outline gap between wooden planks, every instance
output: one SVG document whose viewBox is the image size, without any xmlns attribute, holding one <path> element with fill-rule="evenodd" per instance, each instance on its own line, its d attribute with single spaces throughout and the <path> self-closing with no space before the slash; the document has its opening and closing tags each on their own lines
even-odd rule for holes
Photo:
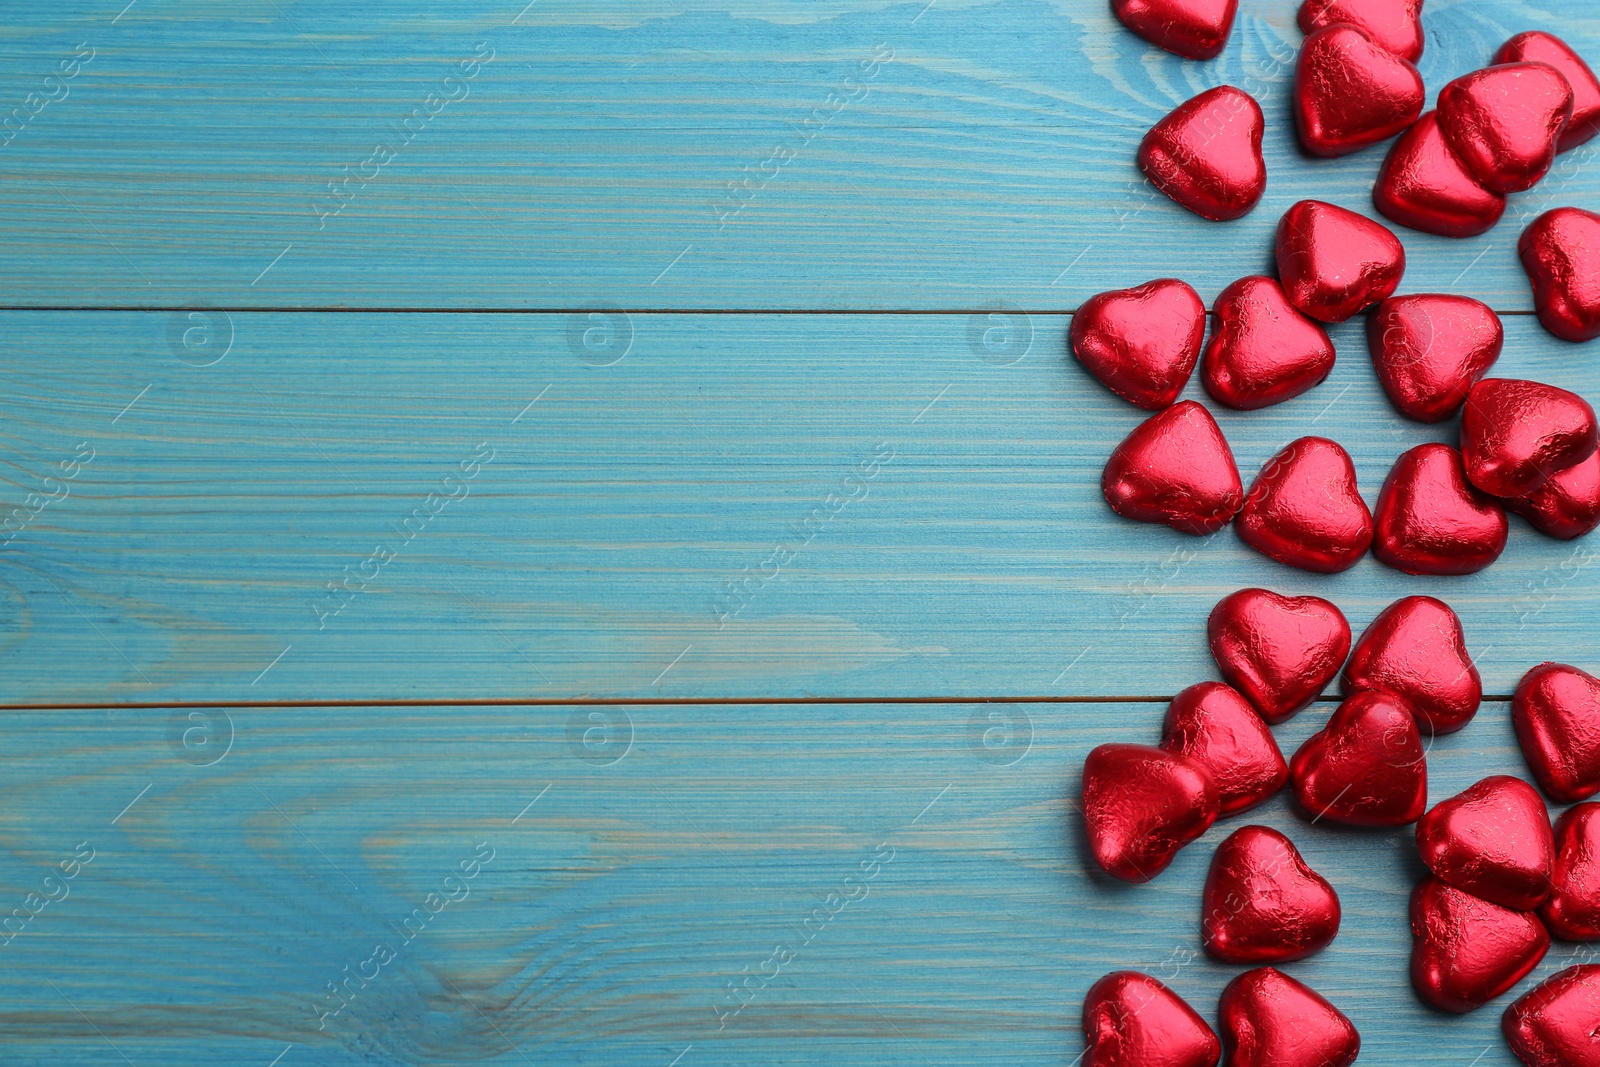
<svg viewBox="0 0 1600 1067">
<path fill-rule="evenodd" d="M 600 313 L 697 316 L 713 315 L 744 316 L 782 315 L 787 316 L 953 316 L 960 317 L 991 313 L 997 310 L 994 306 L 921 310 L 903 309 L 761 308 L 757 309 L 616 307 L 555 307 L 545 308 L 477 307 L 293 306 L 269 307 L 190 305 L 0 305 L 0 312 L 36 312 L 79 313 L 83 312 L 148 313 L 152 314 L 197 311 L 249 314 L 341 314 L 490 315 L 566 315 Z M 1079 308 L 1006 308 L 1006 312 L 1045 316 L 1076 315 Z M 1501 317 L 1532 317 L 1538 313 L 1531 310 L 1494 311 Z"/>
<path fill-rule="evenodd" d="M 309 700 L 206 702 L 192 701 L 149 702 L 37 703 L 0 704 L 0 712 L 111 710 L 329 708 L 449 707 L 676 706 L 782 706 L 1004 704 L 1169 704 L 1174 695 L 1140 695 L 1136 696 L 1005 696 L 991 697 L 957 696 L 899 697 L 863 696 L 816 698 L 809 697 L 639 698 L 520 698 L 349 700 Z M 1484 703 L 1512 701 L 1512 694 L 1484 694 L 1481 699 Z M 1313 703 L 1338 704 L 1345 698 L 1338 696 L 1315 697 Z"/>
</svg>

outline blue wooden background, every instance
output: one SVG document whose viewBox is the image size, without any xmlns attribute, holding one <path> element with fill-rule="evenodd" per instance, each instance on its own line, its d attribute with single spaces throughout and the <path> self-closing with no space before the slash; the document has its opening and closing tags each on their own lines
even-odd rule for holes
<svg viewBox="0 0 1600 1067">
<path fill-rule="evenodd" d="M 1297 32 L 1289 0 L 1246 0 L 1225 55 L 1202 65 L 1163 54 L 1117 28 L 1103 0 L 760 0 L 473 5 L 66 1 L 4 12 L 0 105 L 38 111 L 0 135 L 0 503 L 29 517 L 0 551 L 0 698 L 9 728 L 0 777 L 0 908 L 39 911 L 0 944 L 0 1062 L 26 1064 L 959 1064 L 1070 1064 L 1082 1049 L 1078 1004 L 1100 973 L 1133 965 L 1164 978 L 1209 1015 L 1233 969 L 1198 958 L 1198 893 L 1221 824 L 1151 886 L 1116 885 L 1090 871 L 1073 805 L 1082 758 L 1098 742 L 1155 739 L 1165 696 L 1214 674 L 1202 636 L 1210 605 L 1245 584 L 1330 596 L 1359 627 L 1400 594 L 1432 592 L 1457 607 L 1491 695 L 1477 722 L 1429 754 L 1435 801 L 1490 773 L 1522 771 L 1503 700 L 1528 666 L 1550 657 L 1596 669 L 1597 548 L 1546 540 L 1517 522 L 1505 558 L 1471 578 L 1413 579 L 1369 561 L 1333 578 L 1283 569 L 1222 533 L 1204 540 L 1117 520 L 1098 496 L 1105 455 L 1140 418 L 1065 355 L 1070 311 L 1090 293 L 1166 275 L 1188 278 L 1208 300 L 1239 275 L 1268 269 L 1277 215 L 1308 195 L 1365 211 L 1381 148 L 1331 162 L 1300 157 L 1287 116 Z M 1495 1005 L 1462 1019 L 1423 1009 L 1407 984 L 1405 899 L 1419 871 L 1408 836 L 1305 825 L 1279 797 L 1259 818 L 1288 831 L 1343 896 L 1346 925 L 1332 948 L 1291 968 L 1353 1016 L 1370 1064 L 1508 1065 Z M 1572 152 L 1485 237 L 1457 242 L 1406 232 L 1409 291 L 1460 291 L 1506 316 L 1505 372 L 1600 395 L 1598 350 L 1556 342 L 1538 326 L 1514 250 L 1520 228 L 1548 206 L 1600 206 L 1599 146 Z M 1176 102 L 1223 81 L 1255 91 L 1268 112 L 1269 192 L 1254 215 L 1225 227 L 1199 221 L 1152 191 L 1131 162 L 1139 137 Z M 1375 385 L 1359 322 L 1333 331 L 1342 358 L 1328 383 L 1284 406 L 1220 416 L 1247 477 L 1287 439 L 1321 432 L 1350 448 L 1369 502 L 1399 451 L 1455 432 L 1398 421 Z M 1550 29 L 1600 59 L 1600 15 L 1587 0 L 1429 0 L 1423 73 L 1432 92 L 1522 29 Z M 328 1017 L 327 984 L 377 965 L 346 1008 Z M 869 867 L 866 892 L 824 921 L 805 919 Z M 1326 703 L 1279 729 L 1286 751 L 1321 724 Z M 381 165 L 373 147 L 437 110 Z M 1558 943 L 1536 978 L 1588 954 Z M 409 937 L 404 918 L 456 896 Z"/>
</svg>

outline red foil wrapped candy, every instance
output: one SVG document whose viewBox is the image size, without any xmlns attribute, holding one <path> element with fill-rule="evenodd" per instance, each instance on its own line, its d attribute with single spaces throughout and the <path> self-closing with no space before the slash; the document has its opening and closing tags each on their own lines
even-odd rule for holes
<svg viewBox="0 0 1600 1067">
<path fill-rule="evenodd" d="M 1286 597 L 1261 588 L 1236 591 L 1218 602 L 1208 617 L 1208 637 L 1211 651 L 1224 678 L 1248 698 L 1268 723 L 1282 723 L 1315 699 L 1338 673 L 1350 648 L 1350 629 L 1344 616 L 1333 603 L 1314 596 Z"/>
<path fill-rule="evenodd" d="M 1504 504 L 1507 509 L 1521 516 L 1542 533 L 1552 537 L 1568 540 L 1589 534 L 1600 524 L 1600 451 L 1587 459 L 1555 473 L 1538 490 L 1524 497 L 1505 499 Z"/>
<path fill-rule="evenodd" d="M 1335 573 L 1350 568 L 1367 552 L 1373 537 L 1372 515 L 1358 490 L 1354 466 L 1347 452 L 1335 442 L 1321 437 L 1304 437 L 1290 443 L 1268 461 L 1250 489 L 1236 520 L 1236 529 L 1243 540 L 1262 553 L 1282 563 L 1314 572 Z"/>
<path fill-rule="evenodd" d="M 1492 66 L 1468 73 L 1447 84 L 1439 93 L 1437 113 L 1442 135 L 1466 168 L 1485 188 L 1502 195 L 1527 190 L 1544 177 L 1553 161 L 1559 139 L 1573 112 L 1573 89 L 1557 69 L 1543 63 L 1525 62 Z"/>
<path fill-rule="evenodd" d="M 1425 754 L 1412 712 L 1399 698 L 1381 692 L 1363 692 L 1347 698 L 1332 715 L 1324 729 L 1306 740 L 1291 760 L 1291 781 L 1299 804 L 1314 817 L 1348 825 L 1372 827 L 1400 826 L 1415 821 L 1425 812 L 1427 796 Z"/>
<path fill-rule="evenodd" d="M 1333 369 L 1336 350 L 1321 326 L 1294 307 L 1277 281 L 1260 275 L 1243 278 L 1224 289 L 1213 305 L 1215 324 L 1201 361 L 1202 380 L 1208 393 L 1223 404 L 1238 409 L 1256 409 L 1283 402 L 1320 384 Z"/>
<path fill-rule="evenodd" d="M 1218 55 L 1226 44 L 1236 15 L 1237 0 L 1112 0 L 1113 14 L 1132 32 L 1166 50 L 1189 59 L 1208 60 Z"/>
<path fill-rule="evenodd" d="M 1300 960 L 1326 947 L 1337 934 L 1341 916 L 1339 900 L 1331 885 L 1308 865 L 1290 840 L 1278 831 L 1262 826 L 1246 826 L 1234 832 L 1217 847 L 1202 897 L 1201 935 L 1206 953 L 1223 962 L 1256 964 Z"/>
<path fill-rule="evenodd" d="M 1178 279 L 1158 279 L 1133 288 L 1100 293 L 1086 301 L 1072 318 L 1069 341 L 1074 355 L 1109 389 L 1137 406 L 1153 411 L 1166 408 L 1179 397 L 1199 357 L 1206 323 L 1206 308 L 1194 289 Z"/>
<path fill-rule="evenodd" d="M 1195 401 L 1183 401 L 1149 418 L 1130 433 L 1109 458 L 1101 479 L 1104 496 L 1113 510 L 1127 518 L 1167 525 L 1182 532 L 1197 535 L 1212 533 L 1228 524 L 1243 504 L 1243 488 L 1231 450 L 1211 414 Z"/>
<path fill-rule="evenodd" d="M 1342 689 L 1346 696 L 1363 691 L 1381 691 L 1400 696 L 1416 715 L 1419 727 L 1430 734 L 1451 733 L 1464 727 L 1478 712 L 1482 695 L 1481 678 L 1465 645 L 1463 629 L 1457 614 L 1440 600 L 1424 596 L 1407 596 L 1390 605 L 1367 627 L 1356 644 L 1342 675 Z"/>
<path fill-rule="evenodd" d="M 1342 156 L 1399 134 L 1418 120 L 1425 102 L 1423 79 L 1414 64 L 1380 46 L 1359 29 L 1348 24 L 1333 24 L 1313 32 L 1305 41 L 1297 63 L 1294 102 L 1300 141 L 1307 151 L 1322 158 Z"/>
<path fill-rule="evenodd" d="M 1137 971 L 1117 971 L 1102 977 L 1090 990 L 1084 1002 L 1082 1021 L 1087 1047 L 1082 1060 L 1083 1067 L 1215 1067 L 1222 1049 L 1216 1035 L 1200 1016 L 1174 992 L 1154 978 Z"/>
<path fill-rule="evenodd" d="M 1542 982 L 1508 1007 L 1502 1019 L 1502 1028 L 1511 1051 L 1528 1067 L 1600 1067 L 1600 1040 L 1596 1036 L 1596 1023 L 1600 1018 L 1600 965 L 1587 964 L 1567 968 Z"/>
<path fill-rule="evenodd" d="M 1304 200 L 1291 207 L 1280 220 L 1276 242 L 1276 260 L 1281 284 L 1291 304 L 1309 317 L 1328 323 L 1342 322 L 1393 294 L 1405 273 L 1405 252 L 1399 240 L 1383 225 L 1346 209 L 1314 200 Z"/>
<path fill-rule="evenodd" d="M 1512 988 L 1540 962 L 1549 946 L 1550 936 L 1535 914 L 1508 909 L 1463 892 L 1437 878 L 1428 878 L 1417 886 L 1411 898 L 1411 921 L 1414 940 L 1411 964 L 1412 983 L 1423 1000 L 1441 1010 L 1457 1013 L 1473 1011 Z"/>
<path fill-rule="evenodd" d="M 1535 910 L 1549 897 L 1555 849 L 1547 811 L 1541 797 L 1531 785 L 1509 775 L 1487 777 L 1461 793 L 1436 805 L 1417 823 L 1416 838 L 1421 859 L 1437 877 L 1463 891 L 1506 908 L 1523 911 Z"/>
<path fill-rule="evenodd" d="M 1310 988 L 1272 967 L 1263 967 L 1243 973 L 1231 981 L 1222 994 L 1219 1009 L 1225 1053 L 1225 1067 L 1348 1067 L 1356 1060 L 1360 1047 L 1360 1036 L 1348 1018 L 1333 1005 Z"/>
<path fill-rule="evenodd" d="M 1506 209 L 1506 197 L 1481 185 L 1446 143 L 1435 112 L 1425 114 L 1393 144 L 1381 168 L 1373 192 L 1374 204 L 1385 217 L 1404 226 L 1441 236 L 1461 238 L 1484 234 L 1498 222 Z"/>
<path fill-rule="evenodd" d="M 1215 822 L 1220 810 L 1218 791 L 1209 773 L 1201 763 L 1182 755 L 1143 745 L 1105 744 L 1091 751 L 1085 762 L 1082 785 L 1082 806 L 1090 849 L 1101 869 L 1122 880 L 1136 883 L 1148 881 L 1166 869 L 1181 848 L 1204 833 Z"/>
<path fill-rule="evenodd" d="M 1502 504 L 1467 481 L 1460 453 L 1446 445 L 1431 442 L 1409 450 L 1397 459 L 1379 495 L 1375 513 L 1374 555 L 1389 566 L 1413 574 L 1461 575 L 1480 571 L 1500 556 L 1508 536 L 1508 522 Z"/>
<path fill-rule="evenodd" d="M 1536 382 L 1515 379 L 1485 378 L 1474 386 L 1463 409 L 1461 436 L 1463 464 L 1468 480 L 1483 491 L 1499 497 L 1520 497 L 1538 490 L 1550 476 L 1591 456 L 1600 442 L 1600 425 L 1591 406 L 1581 397 L 1566 390 Z"/>
<path fill-rule="evenodd" d="M 1600 804 L 1588 802 L 1575 805 L 1561 816 L 1554 828 L 1555 861 L 1553 867 L 1551 897 L 1540 910 L 1541 917 L 1555 936 L 1568 941 L 1600 941 Z"/>
<path fill-rule="evenodd" d="M 1532 286 L 1535 306 L 1542 324 L 1552 333 L 1567 341 L 1584 342 L 1600 336 L 1600 215 L 1572 207 L 1563 207 L 1544 213 L 1525 230 L 1518 243 L 1519 255 Z"/>
<path fill-rule="evenodd" d="M 1248 94 L 1231 86 L 1218 86 L 1185 102 L 1157 123 L 1144 137 L 1138 152 L 1138 164 L 1160 190 L 1182 206 L 1207 219 L 1221 222 L 1239 218 L 1252 210 L 1265 191 L 1267 176 L 1261 148 L 1265 120 L 1258 103 Z"/>
<path fill-rule="evenodd" d="M 1221 815 L 1234 814 L 1254 807 L 1278 792 L 1287 783 L 1288 766 L 1270 730 L 1250 703 L 1234 689 L 1220 682 L 1206 681 L 1187 687 L 1172 700 L 1166 713 L 1160 748 L 1189 757 L 1207 767 L 1218 790 Z"/>
<path fill-rule="evenodd" d="M 1521 749 L 1537 782 L 1547 795 L 1558 802 L 1569 803 L 1584 800 L 1600 791 L 1600 680 L 1572 666 L 1547 662 L 1534 667 L 1519 682 L 1512 701 L 1512 720 Z"/>
<path fill-rule="evenodd" d="M 1507 41 L 1495 54 L 1492 63 L 1542 62 L 1558 70 L 1567 81 L 1573 92 L 1573 109 L 1571 118 L 1561 133 L 1558 143 L 1558 151 L 1565 152 L 1590 140 L 1600 131 L 1600 82 L 1586 62 L 1562 40 L 1554 35 L 1537 30 L 1518 34 Z"/>
<path fill-rule="evenodd" d="M 1422 422 L 1440 422 L 1454 415 L 1464 403 L 1469 392 L 1501 355 L 1504 333 L 1500 317 L 1486 305 L 1471 298 L 1441 294 L 1415 294 L 1385 299 L 1367 321 L 1368 346 L 1379 381 L 1398 412 Z"/>
<path fill-rule="evenodd" d="M 1337 22 L 1355 26 L 1375 42 L 1394 54 L 1414 63 L 1424 52 L 1425 39 L 1420 20 L 1424 0 L 1305 0 L 1299 10 L 1298 22 L 1302 31 L 1307 34 Z"/>
</svg>

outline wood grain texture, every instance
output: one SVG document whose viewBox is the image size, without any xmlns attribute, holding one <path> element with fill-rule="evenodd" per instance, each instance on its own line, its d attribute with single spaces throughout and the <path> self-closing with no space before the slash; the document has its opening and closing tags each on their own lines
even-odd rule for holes
<svg viewBox="0 0 1600 1067">
<path fill-rule="evenodd" d="M 1400 594 L 1439 594 L 1459 610 L 1490 692 L 1508 693 L 1525 669 L 1549 657 L 1596 668 L 1592 640 L 1600 583 L 1591 546 L 1549 540 L 1518 521 L 1501 561 L 1471 578 L 1406 577 L 1368 558 L 1346 574 L 1323 578 L 1282 567 L 1244 547 L 1230 529 L 1205 541 L 1117 518 L 1100 498 L 1099 477 L 1108 452 L 1142 418 L 1067 357 L 1063 316 L 432 315 L 7 313 L 0 324 L 14 357 L 0 374 L 6 509 L 58 492 L 0 555 L 7 704 L 545 698 L 1165 696 L 1214 672 L 1203 638 L 1205 615 L 1222 595 L 1249 584 L 1331 597 L 1359 628 Z M 1376 386 L 1359 322 L 1334 331 L 1341 357 L 1329 382 L 1278 408 L 1220 416 L 1247 479 L 1286 440 L 1314 431 L 1349 447 L 1369 502 L 1401 450 L 1457 431 L 1402 422 Z M 1511 317 L 1499 371 L 1600 395 L 1600 372 L 1587 352 L 1552 339 L 1529 317 Z M 86 442 L 95 456 L 63 489 L 42 482 Z"/>
<path fill-rule="evenodd" d="M 1288 0 L 1248 0 L 1223 58 L 1200 65 L 1160 52 L 1117 27 L 1100 0 L 729 5 L 675 1 L 602 5 L 512 3 L 444 12 L 429 4 L 214 3 L 111 5 L 75 0 L 15 14 L 0 31 L 0 113 L 36 94 L 55 94 L 0 151 L 0 292 L 6 305 L 291 306 L 775 309 L 966 309 L 998 302 L 1064 312 L 1098 290 L 1177 274 L 1208 296 L 1266 263 L 1278 215 L 1308 195 L 1366 211 L 1382 148 L 1335 161 L 1305 159 L 1295 146 L 1288 104 L 1298 34 Z M 1198 220 L 1146 186 L 1132 159 L 1142 133 L 1180 101 L 1223 81 L 1257 92 L 1268 112 L 1269 193 L 1249 219 L 1226 227 Z M 1513 247 L 1523 225 L 1547 206 L 1594 206 L 1600 183 L 1592 146 L 1571 155 L 1488 236 L 1461 242 L 1405 232 L 1414 291 L 1458 289 L 1508 311 L 1531 306 Z M 1430 1 L 1423 71 L 1430 91 L 1484 62 L 1512 31 L 1556 30 L 1591 57 L 1600 55 L 1600 18 L 1587 0 Z M 393 130 L 433 93 L 457 94 L 418 134 L 404 142 Z M 83 44 L 94 56 L 65 87 L 44 81 Z M 444 83 L 483 43 L 494 55 L 464 87 Z M 330 184 L 353 174 L 342 211 L 329 218 Z M 370 163 L 380 142 L 395 158 Z"/>
<path fill-rule="evenodd" d="M 1073 806 L 1082 759 L 1096 743 L 1154 740 L 1163 708 L 1148 700 L 1214 674 L 1201 635 L 1212 603 L 1245 584 L 1332 596 L 1359 627 L 1400 594 L 1433 592 L 1457 607 L 1491 692 L 1547 657 L 1591 667 L 1600 584 L 1588 550 L 1515 528 L 1505 559 L 1471 579 L 1409 579 L 1369 561 L 1334 579 L 1279 568 L 1224 533 L 1203 542 L 1111 516 L 1097 490 L 1105 455 L 1140 418 L 1066 358 L 1067 312 L 1096 290 L 1179 274 L 1209 298 L 1241 274 L 1266 269 L 1277 215 L 1307 195 L 1365 210 L 1381 149 L 1333 162 L 1300 157 L 1287 122 L 1293 3 L 1248 0 L 1224 58 L 1186 64 L 1117 30 L 1102 0 L 524 2 L 479 6 L 65 0 L 4 13 L 0 117 L 35 93 L 58 94 L 0 147 L 0 307 L 0 334 L 0 513 L 22 527 L 0 551 L 0 644 L 8 734 L 0 786 L 0 916 L 39 911 L 18 932 L 0 923 L 0 1059 L 9 1064 L 348 1065 L 1072 1064 L 1083 992 L 1105 971 L 1133 965 L 1163 977 L 1209 1016 L 1232 970 L 1198 958 L 1198 896 L 1219 826 L 1151 886 L 1122 887 L 1091 872 Z M 1346 925 L 1331 949 L 1290 969 L 1343 1007 L 1363 1030 L 1365 1064 L 1510 1067 L 1493 1006 L 1461 1020 L 1426 1011 L 1407 988 L 1405 898 L 1419 871 L 1409 837 L 1307 826 L 1280 797 L 1250 819 L 1286 829 L 1343 896 Z M 1572 154 L 1488 236 L 1458 243 L 1406 232 L 1409 291 L 1463 291 L 1509 313 L 1502 371 L 1600 395 L 1593 353 L 1554 341 L 1532 321 L 1514 238 L 1546 206 L 1597 206 L 1596 149 Z M 1270 115 L 1268 198 L 1240 224 L 1202 224 L 1139 183 L 1136 141 L 1173 104 L 1222 81 L 1257 90 Z M 1286 406 L 1221 418 L 1247 477 L 1288 438 L 1322 432 L 1351 449 L 1369 502 L 1398 452 L 1455 431 L 1400 422 L 1381 397 L 1352 324 L 1331 381 Z M 1600 56 L 1600 18 L 1586 0 L 1429 0 L 1423 73 L 1432 92 L 1521 29 L 1547 28 Z M 1501 703 L 1429 752 L 1434 801 L 1491 772 L 1524 773 Z M 488 48 L 469 86 L 332 213 L 328 190 Z M 328 986 L 369 965 L 380 942 L 394 953 L 329 1017 Z M 551 314 L 330 313 L 358 309 L 553 309 Z M 1288 750 L 1325 720 L 1324 704 L 1277 730 Z M 1084 698 L 1080 704 L 950 702 L 947 697 Z M 1583 954 L 1560 944 L 1526 985 Z M 92 48 L 64 89 L 44 79 Z"/>
<path fill-rule="evenodd" d="M 1197 958 L 1199 895 L 1215 843 L 1247 820 L 1283 828 L 1342 896 L 1344 927 L 1330 949 L 1286 968 L 1341 1005 L 1363 1032 L 1363 1063 L 1510 1067 L 1497 1027 L 1507 997 L 1465 1018 L 1428 1011 L 1408 990 L 1406 897 L 1420 870 L 1408 831 L 1358 832 L 1306 824 L 1280 797 L 1248 816 L 1219 824 L 1152 884 L 1127 887 L 1090 872 L 1074 804 L 1083 756 L 1099 742 L 1153 740 L 1163 709 L 1149 704 L 994 709 L 983 705 L 609 708 L 609 723 L 588 723 L 588 708 L 269 709 L 174 723 L 161 711 L 12 713 L 5 781 L 0 790 L 0 902 L 15 907 L 82 841 L 95 857 L 2 951 L 0 1023 L 9 1062 L 75 1064 L 138 1064 L 265 1064 L 291 1043 L 280 1065 L 592 1063 L 692 1067 L 773 1059 L 788 1063 L 1057 1065 L 1079 1054 L 1078 1009 L 1087 986 L 1108 970 L 1136 966 L 1165 979 L 1209 1017 L 1233 969 Z M 1489 704 L 1463 733 L 1440 739 L 1428 757 L 1434 801 L 1491 772 L 1524 773 L 1503 705 Z M 406 946 L 395 928 L 486 842 L 494 856 Z M 324 986 L 371 957 L 377 943 L 391 943 L 397 957 L 318 1030 Z M 726 984 L 760 972 L 780 944 L 794 955 L 729 1017 Z M 1286 750 L 1326 721 L 1322 704 L 1277 730 Z M 802 924 L 831 892 L 856 896 L 826 921 Z M 1534 978 L 1571 962 L 1582 946 L 1557 945 Z M 571 722 L 596 732 L 586 750 Z"/>
</svg>

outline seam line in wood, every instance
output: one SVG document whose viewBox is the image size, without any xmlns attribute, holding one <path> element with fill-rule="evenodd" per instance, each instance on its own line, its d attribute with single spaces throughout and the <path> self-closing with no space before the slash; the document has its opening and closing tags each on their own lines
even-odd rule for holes
<svg viewBox="0 0 1600 1067">
<path fill-rule="evenodd" d="M 179 313 L 193 311 L 222 312 L 244 314 L 337 314 L 500 315 L 567 315 L 601 313 L 645 315 L 738 315 L 841 316 L 968 316 L 993 313 L 996 307 L 914 309 L 738 308 L 567 307 L 555 308 L 474 307 L 294 306 L 136 305 L 0 305 L 0 312 L 76 313 L 84 312 L 137 313 Z M 1045 316 L 1078 314 L 1078 308 L 1008 308 L 1006 312 Z M 1536 315 L 1535 310 L 1494 310 L 1501 317 L 1523 317 Z"/>
<path fill-rule="evenodd" d="M 742 697 L 698 698 L 508 698 L 384 700 L 172 701 L 114 703 L 68 703 L 0 704 L 0 712 L 198 709 L 351 708 L 545 707 L 594 706 L 640 707 L 647 706 L 765 706 L 996 704 L 1091 704 L 1096 703 L 1169 704 L 1173 695 L 1143 695 L 1139 696 L 1001 696 L 878 697 L 870 696 L 811 698 L 801 697 L 769 698 Z M 1483 702 L 1510 702 L 1512 694 L 1484 694 Z M 1317 697 L 1315 703 L 1338 704 L 1343 698 L 1336 696 Z"/>
</svg>

